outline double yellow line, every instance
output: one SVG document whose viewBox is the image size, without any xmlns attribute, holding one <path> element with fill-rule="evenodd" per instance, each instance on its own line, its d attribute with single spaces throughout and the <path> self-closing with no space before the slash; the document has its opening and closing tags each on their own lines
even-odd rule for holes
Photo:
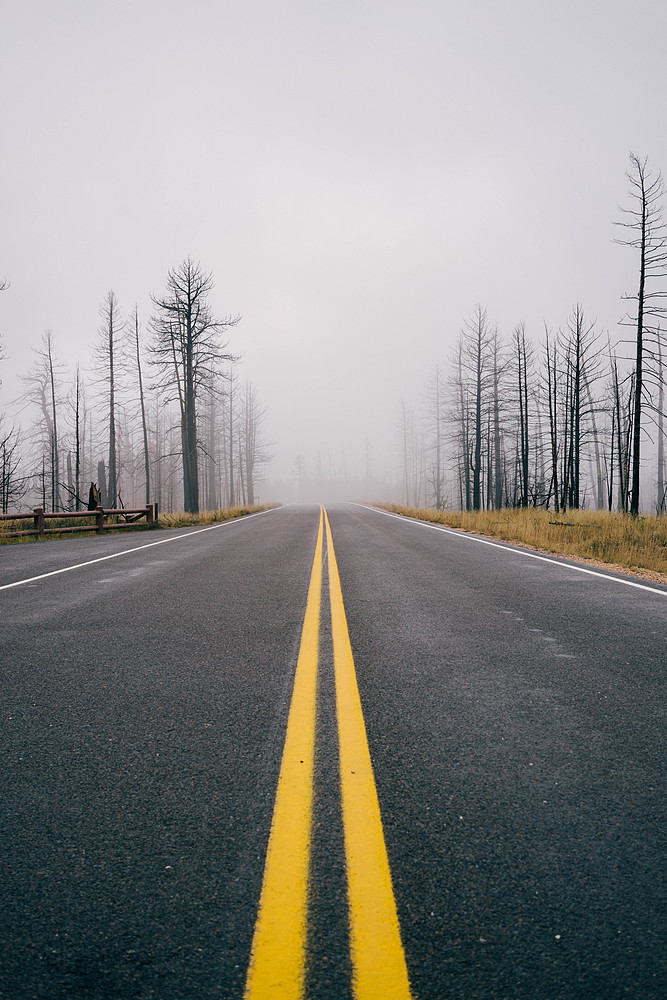
<svg viewBox="0 0 667 1000">
<path fill-rule="evenodd" d="M 354 1000 L 410 1000 L 411 995 L 376 790 L 358 688 L 331 531 L 326 512 L 321 508 L 318 534 L 265 867 L 264 878 L 244 996 L 246 1000 L 304 1000 L 307 945 L 308 894 L 312 824 L 318 654 L 321 601 L 324 525 L 326 529 L 329 588 L 340 756 L 340 773 L 353 975 Z"/>
</svg>

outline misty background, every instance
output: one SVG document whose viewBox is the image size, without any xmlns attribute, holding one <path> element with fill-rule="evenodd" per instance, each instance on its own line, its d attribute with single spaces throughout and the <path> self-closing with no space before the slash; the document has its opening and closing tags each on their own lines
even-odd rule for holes
<svg viewBox="0 0 667 1000">
<path fill-rule="evenodd" d="M 15 404 L 45 329 L 51 329 L 58 357 L 86 369 L 100 323 L 99 308 L 110 288 L 128 317 L 136 302 L 144 330 L 153 311 L 150 296 L 163 294 L 168 270 L 189 255 L 215 278 L 210 303 L 217 315 L 243 315 L 229 334 L 230 349 L 244 356 L 239 377 L 251 379 L 265 414 L 264 432 L 270 454 L 260 499 L 293 499 L 296 470 L 325 470 L 356 498 L 364 481 L 389 493 L 399 480 L 401 406 L 419 407 L 435 364 L 446 372 L 459 332 L 479 302 L 506 338 L 521 320 L 530 339 L 563 326 L 577 301 L 613 343 L 623 336 L 624 294 L 636 292 L 637 261 L 631 249 L 613 244 L 619 205 L 627 205 L 629 151 L 648 157 L 654 172 L 667 167 L 667 139 L 663 123 L 667 10 L 663 2 L 450 2 L 212 2 L 32 2 L 0 4 L 0 56 L 2 164 L 0 175 L 0 272 L 11 284 L 0 296 L 0 328 L 6 357 L 0 370 L 0 411 L 24 424 Z"/>
</svg>

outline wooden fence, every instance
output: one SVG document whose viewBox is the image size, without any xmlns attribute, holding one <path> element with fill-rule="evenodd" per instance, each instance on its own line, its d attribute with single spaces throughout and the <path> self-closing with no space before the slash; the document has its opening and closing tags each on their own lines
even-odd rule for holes
<svg viewBox="0 0 667 1000">
<path fill-rule="evenodd" d="M 105 509 L 99 506 L 93 511 L 47 512 L 38 507 L 27 513 L 18 513 L 0 514 L 0 537 L 11 537 L 35 535 L 42 540 L 46 534 L 61 534 L 73 532 L 88 532 L 95 531 L 99 533 L 113 529 L 125 529 L 129 527 L 146 527 L 156 522 L 158 514 L 157 504 L 149 504 L 142 508 Z M 29 529 L 3 531 L 1 521 L 25 521 L 32 520 L 34 525 Z M 51 519 L 63 520 L 76 519 L 85 519 L 90 523 L 73 525 L 60 525 L 48 528 L 44 523 Z M 107 518 L 115 518 L 113 522 L 107 522 Z"/>
</svg>

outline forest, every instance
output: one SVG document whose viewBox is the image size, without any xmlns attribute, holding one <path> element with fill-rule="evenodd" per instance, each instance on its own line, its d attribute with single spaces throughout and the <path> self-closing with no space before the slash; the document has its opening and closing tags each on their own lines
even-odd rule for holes
<svg viewBox="0 0 667 1000">
<path fill-rule="evenodd" d="M 522 322 L 504 339 L 480 303 L 466 320 L 446 372 L 436 365 L 419 412 L 403 403 L 399 426 L 404 504 L 474 511 L 507 507 L 540 507 L 561 511 L 583 507 L 636 514 L 642 510 L 663 515 L 667 509 L 667 484 L 665 476 L 665 399 L 664 280 L 667 275 L 667 236 L 662 216 L 663 179 L 651 173 L 646 160 L 630 154 L 630 205 L 623 210 L 616 242 L 636 250 L 637 292 L 624 297 L 629 309 L 621 325 L 624 335 L 612 342 L 587 315 L 582 303 L 575 303 L 565 322 L 556 331 L 545 327 L 540 339 L 530 339 Z"/>
<path fill-rule="evenodd" d="M 208 302 L 214 278 L 189 257 L 168 272 L 165 293 L 152 297 L 153 313 L 144 332 L 137 308 L 125 316 L 112 289 L 100 304 L 100 324 L 85 373 L 78 362 L 71 372 L 59 358 L 56 339 L 49 329 L 44 334 L 31 369 L 21 377 L 22 391 L 17 405 L 30 418 L 25 431 L 4 421 L 0 427 L 0 510 L 5 513 L 38 505 L 51 512 L 87 509 L 91 484 L 97 485 L 101 507 L 114 509 L 156 502 L 162 511 L 183 510 L 192 513 L 240 504 L 255 505 L 257 480 L 268 453 L 263 441 L 263 414 L 252 383 L 239 377 L 240 357 L 229 348 L 228 335 L 241 319 L 237 316 L 215 317 Z"/>
<path fill-rule="evenodd" d="M 355 480 L 355 499 L 400 500 L 409 506 L 469 511 L 535 507 L 558 510 L 589 508 L 634 514 L 667 512 L 665 453 L 665 304 L 667 268 L 667 232 L 663 217 L 664 182 L 644 158 L 630 154 L 628 202 L 617 221 L 616 242 L 632 255 L 637 291 L 623 295 L 625 314 L 616 337 L 600 329 L 581 303 L 575 303 L 561 325 L 532 337 L 520 321 L 509 336 L 503 335 L 480 302 L 467 317 L 445 367 L 436 364 L 419 408 L 401 403 L 396 461 L 383 483 L 366 479 L 366 488 L 385 495 L 361 496 L 363 480 Z M 251 380 L 241 378 L 240 358 L 228 341 L 241 317 L 214 315 L 209 302 L 214 276 L 188 256 L 168 272 L 164 293 L 151 296 L 152 314 L 143 323 L 136 307 L 125 315 L 112 289 L 100 305 L 99 329 L 87 366 L 68 369 L 59 357 L 56 337 L 47 329 L 29 370 L 22 375 L 17 409 L 21 425 L 0 412 L 0 513 L 38 506 L 54 512 L 86 509 L 91 483 L 98 485 L 101 506 L 112 508 L 155 502 L 162 511 L 183 510 L 190 513 L 258 502 L 257 485 L 270 458 L 263 411 Z M 294 465 L 299 499 L 326 485 L 321 474 L 303 492 L 304 462 L 300 453 Z"/>
</svg>

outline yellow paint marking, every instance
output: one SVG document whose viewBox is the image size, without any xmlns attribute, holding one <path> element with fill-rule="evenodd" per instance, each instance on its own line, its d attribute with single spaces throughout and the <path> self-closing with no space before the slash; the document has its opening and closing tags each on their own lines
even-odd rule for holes
<svg viewBox="0 0 667 1000">
<path fill-rule="evenodd" d="M 312 809 L 317 676 L 322 568 L 323 523 L 321 510 L 316 550 L 312 568 L 300 648 L 270 835 L 261 896 L 244 996 L 246 1000 L 302 1000 L 304 993 L 305 958 Z"/>
<path fill-rule="evenodd" d="M 348 884 L 348 894 L 355 1000 L 410 1000 L 411 996 L 380 812 L 357 683 L 339 576 L 328 517 L 325 512 L 329 574 L 329 584 L 336 687 L 343 817 Z"/>
</svg>

